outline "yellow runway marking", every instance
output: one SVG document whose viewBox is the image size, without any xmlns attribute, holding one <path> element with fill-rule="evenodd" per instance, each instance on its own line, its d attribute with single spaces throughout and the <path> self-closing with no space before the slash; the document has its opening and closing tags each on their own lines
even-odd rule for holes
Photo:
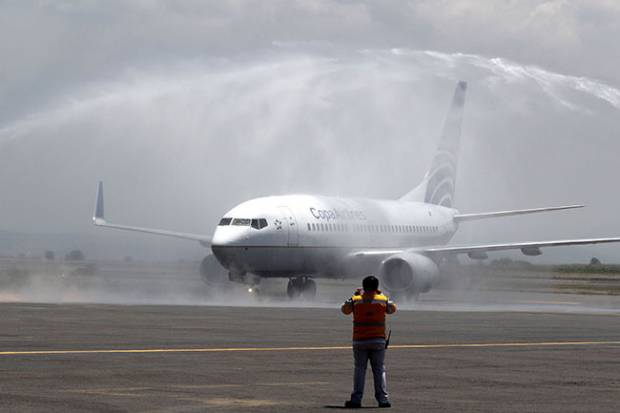
<svg viewBox="0 0 620 413">
<path fill-rule="evenodd" d="M 297 351 L 327 351 L 350 350 L 352 346 L 324 346 L 302 347 L 249 347 L 215 348 L 164 348 L 142 349 L 105 349 L 83 350 L 45 350 L 23 351 L 0 351 L 0 356 L 34 356 L 57 355 L 102 354 L 138 354 L 161 353 L 214 353 L 237 352 L 274 352 Z M 580 346 L 620 345 L 620 341 L 551 341 L 549 342 L 511 342 L 489 343 L 464 343 L 414 344 L 390 345 L 389 349 L 433 349 L 456 348 L 490 348 L 513 347 L 545 347 Z"/>
<path fill-rule="evenodd" d="M 579 302 L 567 301 L 535 301 L 531 300 L 529 301 L 524 301 L 524 303 L 529 304 L 534 304 L 553 305 L 579 305 L 583 304 Z"/>
</svg>

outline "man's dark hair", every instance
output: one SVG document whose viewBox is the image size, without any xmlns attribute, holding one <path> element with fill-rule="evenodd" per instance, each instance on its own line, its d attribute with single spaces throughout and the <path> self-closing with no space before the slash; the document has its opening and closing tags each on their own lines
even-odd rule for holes
<svg viewBox="0 0 620 413">
<path fill-rule="evenodd" d="M 364 278 L 362 284 L 364 291 L 374 291 L 378 290 L 379 284 L 379 280 L 375 277 L 371 275 Z"/>
</svg>

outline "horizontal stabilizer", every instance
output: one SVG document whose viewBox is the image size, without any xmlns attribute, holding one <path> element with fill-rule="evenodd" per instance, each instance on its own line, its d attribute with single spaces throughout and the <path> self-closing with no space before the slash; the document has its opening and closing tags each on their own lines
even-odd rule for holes
<svg viewBox="0 0 620 413">
<path fill-rule="evenodd" d="M 100 181 L 98 185 L 93 220 L 94 225 L 102 227 L 137 232 L 166 236 L 197 241 L 204 246 L 209 246 L 211 242 L 211 237 L 197 234 L 186 233 L 163 230 L 115 224 L 109 223 L 105 220 L 104 213 L 103 182 Z"/>
<path fill-rule="evenodd" d="M 516 210 L 502 211 L 481 213 L 463 214 L 458 214 L 454 216 L 454 221 L 458 223 L 466 221 L 478 220 L 482 219 L 493 218 L 537 213 L 572 209 L 583 208 L 585 205 L 570 205 L 568 206 L 548 207 L 540 208 Z"/>
</svg>

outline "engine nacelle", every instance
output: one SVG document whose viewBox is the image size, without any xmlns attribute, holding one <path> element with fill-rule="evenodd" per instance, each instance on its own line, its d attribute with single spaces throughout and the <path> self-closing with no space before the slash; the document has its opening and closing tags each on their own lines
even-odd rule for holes
<svg viewBox="0 0 620 413">
<path fill-rule="evenodd" d="M 433 287 L 438 279 L 439 270 L 437 264 L 432 260 L 426 256 L 414 253 L 404 252 L 389 257 L 380 264 L 379 272 L 382 284 L 384 289 L 392 293 L 406 292 L 410 294 L 426 293 Z"/>
<path fill-rule="evenodd" d="M 207 255 L 202 261 L 200 265 L 200 274 L 202 279 L 206 284 L 211 285 L 221 285 L 225 284 L 229 282 L 228 275 L 228 270 L 221 265 L 214 255 Z"/>
</svg>

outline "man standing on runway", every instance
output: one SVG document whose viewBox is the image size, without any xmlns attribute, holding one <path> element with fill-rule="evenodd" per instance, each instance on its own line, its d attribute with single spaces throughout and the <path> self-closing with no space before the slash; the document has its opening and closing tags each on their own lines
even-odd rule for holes
<svg viewBox="0 0 620 413">
<path fill-rule="evenodd" d="M 396 310 L 396 306 L 384 295 L 379 290 L 379 280 L 373 276 L 369 276 L 363 279 L 363 290 L 357 290 L 355 294 L 342 305 L 341 310 L 346 315 L 353 313 L 353 351 L 355 364 L 354 375 L 354 385 L 350 400 L 345 403 L 345 407 L 354 408 L 360 408 L 363 396 L 366 369 L 369 360 L 372 368 L 375 391 L 375 397 L 380 407 L 387 408 L 391 407 L 388 397 L 384 361 L 386 347 L 385 314 L 393 314 Z"/>
</svg>

